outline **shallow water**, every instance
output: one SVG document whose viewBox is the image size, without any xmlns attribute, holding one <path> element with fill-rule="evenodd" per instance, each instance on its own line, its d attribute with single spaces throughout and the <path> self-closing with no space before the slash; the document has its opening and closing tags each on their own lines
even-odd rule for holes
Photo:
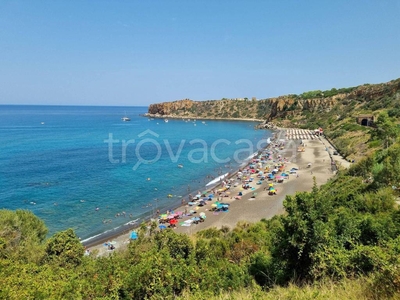
<svg viewBox="0 0 400 300">
<path fill-rule="evenodd" d="M 163 211 L 180 203 L 182 198 L 204 189 L 206 184 L 221 175 L 238 168 L 243 161 L 256 151 L 258 141 L 272 136 L 270 131 L 253 130 L 255 123 L 235 121 L 193 121 L 150 119 L 138 115 L 147 112 L 147 107 L 84 107 L 62 106 L 0 106 L 0 207 L 8 209 L 29 209 L 45 221 L 51 233 L 72 227 L 82 239 L 101 233 L 136 219 L 150 216 L 158 210 Z M 121 118 L 126 113 L 131 118 L 131 122 L 122 122 Z M 259 143 L 258 148 L 266 144 Z"/>
</svg>

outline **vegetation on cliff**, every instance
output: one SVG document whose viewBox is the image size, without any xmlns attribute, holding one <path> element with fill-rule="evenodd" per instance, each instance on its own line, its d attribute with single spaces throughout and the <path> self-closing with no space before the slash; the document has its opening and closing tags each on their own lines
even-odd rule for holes
<svg viewBox="0 0 400 300">
<path fill-rule="evenodd" d="M 323 91 L 311 91 L 296 95 L 289 95 L 266 99 L 256 100 L 227 100 L 200 101 L 184 100 L 149 105 L 149 113 L 153 115 L 188 118 L 215 118 L 238 119 L 253 119 L 271 121 L 282 127 L 297 127 L 307 129 L 323 128 L 327 137 L 331 139 L 338 148 L 341 154 L 351 160 L 357 160 L 382 146 L 375 140 L 376 129 L 359 125 L 356 119 L 359 114 L 373 114 L 376 120 L 380 113 L 386 112 L 389 120 L 394 126 L 397 122 L 396 118 L 400 117 L 400 78 L 386 83 L 378 84 L 367 84 L 357 87 L 334 89 Z"/>
<path fill-rule="evenodd" d="M 82 245 L 72 229 L 57 233 L 46 240 L 47 229 L 44 223 L 29 211 L 0 210 L 0 299 L 274 299 L 279 298 L 333 299 L 337 298 L 358 299 L 398 299 L 400 295 L 400 222 L 399 198 L 400 190 L 400 148 L 397 123 L 400 80 L 383 85 L 365 86 L 349 89 L 347 93 L 361 98 L 343 98 L 327 109 L 325 104 L 311 110 L 297 110 L 301 101 L 316 101 L 316 96 L 331 99 L 342 96 L 338 90 L 334 96 L 318 91 L 288 97 L 297 102 L 296 107 L 290 105 L 273 119 L 286 125 L 312 128 L 323 125 L 327 135 L 340 145 L 342 151 L 351 151 L 355 140 L 362 141 L 357 153 L 364 153 L 364 157 L 321 187 L 314 186 L 313 190 L 286 197 L 284 203 L 286 214 L 255 223 L 239 222 L 234 230 L 210 228 L 191 237 L 168 230 L 154 233 L 154 227 L 140 226 L 139 239 L 131 243 L 126 251 L 112 253 L 107 257 L 96 258 L 96 252 L 85 257 Z M 361 126 L 355 122 L 355 114 L 373 112 L 376 117 L 373 127 Z M 253 100 L 253 107 L 257 108 L 260 102 Z M 216 106 L 209 101 L 210 108 Z"/>
<path fill-rule="evenodd" d="M 235 229 L 207 229 L 192 237 L 175 233 L 172 229 L 154 233 L 142 225 L 139 234 L 139 239 L 131 243 L 125 252 L 113 253 L 108 257 L 95 258 L 95 253 L 85 257 L 82 245 L 71 229 L 58 233 L 46 240 L 45 236 L 47 231 L 42 221 L 29 212 L 0 210 L 0 299 L 211 299 L 222 294 L 225 299 L 252 299 L 255 294 L 258 299 L 271 299 L 277 295 L 292 295 L 324 299 L 334 291 L 347 291 L 351 298 L 388 299 L 400 296 L 400 212 L 395 203 L 400 181 L 400 144 L 394 143 L 386 148 L 367 157 L 319 188 L 287 197 L 284 203 L 286 214 L 252 224 L 240 222 Z"/>
</svg>

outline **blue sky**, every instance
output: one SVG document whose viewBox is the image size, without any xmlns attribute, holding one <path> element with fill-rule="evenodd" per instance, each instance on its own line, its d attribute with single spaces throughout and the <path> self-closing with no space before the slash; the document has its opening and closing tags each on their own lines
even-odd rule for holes
<svg viewBox="0 0 400 300">
<path fill-rule="evenodd" d="M 195 100 L 247 97 L 267 98 L 287 94 L 298 94 L 308 90 L 338 88 L 368 83 L 381 83 L 400 77 L 400 0 L 365 1 L 347 0 L 274 1 L 234 0 L 162 0 L 90 1 L 32 0 L 20 1 L 0 0 L 0 104 L 135 105 L 147 105 L 151 103 L 189 98 Z"/>
</svg>

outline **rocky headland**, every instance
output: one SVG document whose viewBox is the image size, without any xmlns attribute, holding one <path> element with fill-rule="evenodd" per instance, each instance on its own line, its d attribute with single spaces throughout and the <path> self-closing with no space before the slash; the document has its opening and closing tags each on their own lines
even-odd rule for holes
<svg viewBox="0 0 400 300">
<path fill-rule="evenodd" d="M 394 95 L 400 100 L 400 78 L 386 83 L 378 84 L 365 84 L 361 86 L 323 91 L 312 91 L 297 95 L 288 95 L 258 100 L 254 98 L 250 99 L 228 99 L 214 100 L 196 101 L 188 99 L 152 104 L 149 107 L 147 116 L 165 118 L 187 118 L 210 119 L 228 119 L 264 121 L 268 122 L 278 119 L 289 119 L 298 117 L 303 115 L 324 112 L 329 112 L 336 107 L 357 103 L 365 102 L 369 102 L 386 97 L 390 97 Z"/>
</svg>

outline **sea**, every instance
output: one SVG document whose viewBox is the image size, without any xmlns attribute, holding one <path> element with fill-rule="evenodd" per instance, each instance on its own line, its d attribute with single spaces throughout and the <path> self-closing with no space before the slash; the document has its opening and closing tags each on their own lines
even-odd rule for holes
<svg viewBox="0 0 400 300">
<path fill-rule="evenodd" d="M 56 232 L 70 228 L 84 241 L 156 216 L 157 211 L 163 212 L 176 208 L 185 198 L 211 188 L 210 182 L 218 182 L 217 178 L 233 172 L 245 164 L 259 150 L 266 145 L 273 132 L 266 130 L 254 130 L 255 122 L 206 120 L 156 119 L 144 117 L 148 107 L 48 106 L 0 105 L 0 208 L 13 210 L 20 209 L 30 210 L 44 221 L 49 230 L 49 236 Z M 130 121 L 121 121 L 124 116 L 130 117 Z"/>
</svg>

